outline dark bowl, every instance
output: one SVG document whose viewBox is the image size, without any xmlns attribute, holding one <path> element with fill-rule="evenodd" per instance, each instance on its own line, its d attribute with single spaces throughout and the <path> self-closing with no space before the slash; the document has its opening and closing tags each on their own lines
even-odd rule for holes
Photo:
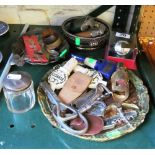
<svg viewBox="0 0 155 155">
<path fill-rule="evenodd" d="M 64 35 L 66 39 L 69 43 L 72 46 L 78 49 L 83 50 L 95 50 L 100 48 L 104 46 L 106 41 L 109 39 L 110 30 L 110 26 L 104 21 L 98 18 L 95 18 L 93 17 L 95 20 L 96 21 L 102 24 L 106 27 L 105 33 L 103 35 L 95 37 L 90 38 L 84 37 L 80 37 L 74 34 L 70 31 L 71 23 L 75 20 L 82 18 L 84 18 L 84 16 L 75 16 L 77 17 L 72 17 L 64 21 L 62 25 L 62 29 L 64 33 Z M 78 45 L 76 44 L 76 40 L 77 38 L 80 39 L 80 45 Z"/>
</svg>

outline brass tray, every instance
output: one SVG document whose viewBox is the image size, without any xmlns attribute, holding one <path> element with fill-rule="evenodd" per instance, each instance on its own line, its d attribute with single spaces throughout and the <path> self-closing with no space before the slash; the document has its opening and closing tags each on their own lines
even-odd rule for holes
<svg viewBox="0 0 155 155">
<path fill-rule="evenodd" d="M 130 85 L 132 85 L 132 90 L 130 90 L 130 95 L 128 100 L 130 103 L 132 102 L 136 103 L 134 101 L 135 97 L 137 101 L 136 106 L 137 104 L 139 108 L 138 115 L 134 120 L 130 121 L 129 121 L 132 126 L 132 128 L 127 125 L 127 124 L 123 126 L 115 128 L 110 130 L 104 131 L 96 135 L 91 136 L 77 135 L 73 135 L 82 139 L 101 142 L 110 140 L 118 138 L 122 136 L 135 130 L 138 126 L 144 122 L 145 117 L 149 110 L 149 97 L 147 89 L 143 84 L 142 80 L 137 76 L 136 76 L 134 72 L 130 71 L 128 71 L 130 81 Z M 45 116 L 53 126 L 58 128 L 64 132 L 68 134 L 72 135 L 71 133 L 68 132 L 59 126 L 53 117 L 51 112 L 50 109 L 48 101 L 46 96 L 40 87 L 38 87 L 37 92 L 39 104 L 43 113 Z M 48 75 L 54 70 L 61 66 L 62 65 L 57 65 L 52 69 L 48 71 L 42 79 L 42 81 L 47 80 Z"/>
</svg>

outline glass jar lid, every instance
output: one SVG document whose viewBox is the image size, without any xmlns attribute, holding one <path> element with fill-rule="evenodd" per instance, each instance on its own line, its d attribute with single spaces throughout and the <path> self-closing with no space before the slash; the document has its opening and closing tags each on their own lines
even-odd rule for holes
<svg viewBox="0 0 155 155">
<path fill-rule="evenodd" d="M 4 85 L 3 85 L 5 89 L 12 91 L 20 91 L 24 90 L 30 86 L 32 80 L 30 79 L 32 79 L 30 74 L 26 72 L 20 71 L 14 71 L 10 73 L 5 77 L 4 81 Z"/>
</svg>

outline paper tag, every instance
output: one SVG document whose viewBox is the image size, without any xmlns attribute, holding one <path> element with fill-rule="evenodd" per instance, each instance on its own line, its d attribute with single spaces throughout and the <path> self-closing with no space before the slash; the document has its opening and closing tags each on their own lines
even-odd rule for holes
<svg viewBox="0 0 155 155">
<path fill-rule="evenodd" d="M 22 76 L 20 75 L 22 74 L 8 74 L 7 77 L 7 79 L 18 80 L 20 80 Z"/>
<path fill-rule="evenodd" d="M 116 32 L 116 36 L 119 37 L 123 38 L 130 39 L 130 35 L 129 34 Z"/>
<path fill-rule="evenodd" d="M 81 42 L 79 37 L 76 37 L 75 42 L 76 45 L 79 46 L 80 46 L 80 44 Z"/>
</svg>

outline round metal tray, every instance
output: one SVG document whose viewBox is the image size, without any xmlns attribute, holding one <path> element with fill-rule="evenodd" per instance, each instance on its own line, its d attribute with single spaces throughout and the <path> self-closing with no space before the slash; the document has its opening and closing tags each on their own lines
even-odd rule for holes
<svg viewBox="0 0 155 155">
<path fill-rule="evenodd" d="M 73 135 L 74 136 L 84 139 L 92 141 L 96 141 L 101 142 L 110 140 L 118 138 L 135 130 L 138 126 L 144 122 L 145 117 L 149 110 L 149 97 L 147 89 L 143 84 L 142 80 L 133 72 L 132 71 L 128 71 L 130 81 L 130 85 L 132 85 L 132 87 L 130 91 L 130 95 L 128 99 L 127 99 L 130 103 L 132 102 L 136 103 L 134 101 L 134 97 L 136 97 L 137 102 L 136 104 L 139 108 L 138 112 L 138 116 L 133 120 L 128 122 L 133 126 L 131 127 L 126 124 L 120 127 L 112 128 L 114 129 L 104 131 L 96 135 L 91 136 L 77 135 Z M 64 132 L 71 135 L 73 134 L 68 132 L 64 129 L 59 126 L 53 117 L 51 113 L 48 101 L 46 96 L 40 87 L 38 87 L 37 92 L 39 104 L 43 113 L 52 125 L 58 128 Z M 61 66 L 59 64 L 52 69 L 48 71 L 42 79 L 42 81 L 48 80 L 47 79 L 48 75 L 55 69 Z M 53 130 L 52 127 L 51 130 Z"/>
</svg>

